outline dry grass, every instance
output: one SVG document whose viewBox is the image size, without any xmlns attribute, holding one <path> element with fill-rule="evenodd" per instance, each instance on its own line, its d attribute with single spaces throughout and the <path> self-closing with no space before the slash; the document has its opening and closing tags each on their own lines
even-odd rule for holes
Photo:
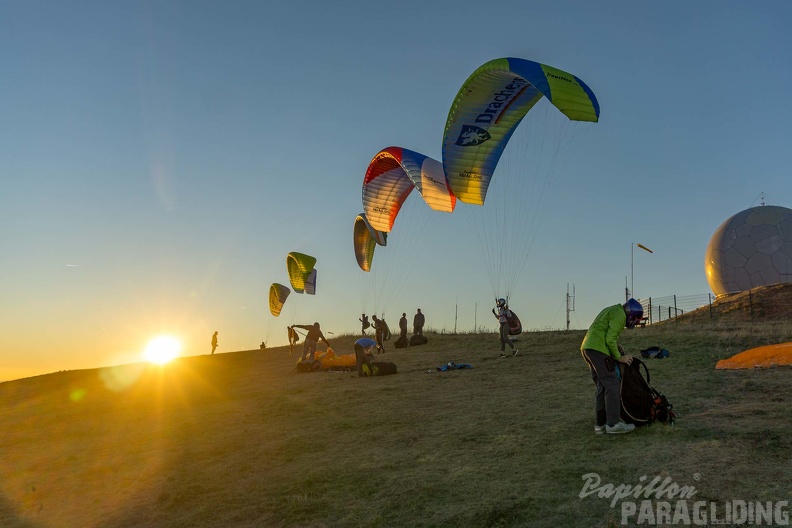
<svg viewBox="0 0 792 528">
<path fill-rule="evenodd" d="M 668 475 L 681 485 L 696 485 L 699 500 L 788 500 L 792 491 L 792 426 L 789 419 L 790 369 L 739 372 L 714 371 L 715 362 L 749 347 L 792 339 L 792 325 L 778 322 L 725 326 L 665 324 L 624 333 L 623 343 L 633 351 L 656 344 L 671 350 L 671 359 L 650 361 L 653 383 L 674 403 L 681 416 L 676 427 L 656 426 L 618 437 L 593 436 L 591 403 L 593 386 L 577 349 L 584 332 L 538 332 L 521 335 L 522 356 L 498 361 L 496 335 L 430 335 L 429 346 L 389 352 L 382 359 L 398 363 L 399 375 L 362 380 L 349 373 L 294 374 L 284 348 L 184 358 L 162 368 L 137 366 L 66 372 L 0 384 L 4 406 L 0 419 L 0 527 L 116 527 L 557 526 L 608 526 L 619 516 L 606 499 L 579 496 L 583 473 L 598 472 L 604 482 L 635 484 L 642 475 Z M 474 364 L 471 370 L 440 373 L 434 368 L 451 360 Z M 332 342 L 337 351 L 350 351 L 354 337 L 340 337 Z"/>
</svg>

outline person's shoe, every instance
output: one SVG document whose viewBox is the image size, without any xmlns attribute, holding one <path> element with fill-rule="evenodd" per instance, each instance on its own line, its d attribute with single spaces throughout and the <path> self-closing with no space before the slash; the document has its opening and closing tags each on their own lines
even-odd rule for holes
<svg viewBox="0 0 792 528">
<path fill-rule="evenodd" d="M 516 348 L 513 350 L 512 357 L 517 356 L 519 351 Z"/>
<path fill-rule="evenodd" d="M 505 358 L 507 357 L 505 353 L 506 352 L 501 352 L 499 358 Z"/>
<path fill-rule="evenodd" d="M 635 425 L 626 423 L 621 421 L 613 426 L 606 425 L 606 430 L 607 434 L 619 434 L 628 433 L 635 429 Z"/>
<path fill-rule="evenodd" d="M 595 434 L 605 434 L 606 430 L 606 426 L 604 425 L 595 425 L 594 430 Z"/>
</svg>

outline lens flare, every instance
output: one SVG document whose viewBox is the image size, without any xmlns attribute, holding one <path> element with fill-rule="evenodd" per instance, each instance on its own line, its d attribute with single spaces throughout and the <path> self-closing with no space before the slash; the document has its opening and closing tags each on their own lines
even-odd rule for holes
<svg viewBox="0 0 792 528">
<path fill-rule="evenodd" d="M 181 344 L 176 338 L 169 336 L 160 336 L 151 340 L 147 346 L 143 354 L 144 358 L 151 363 L 160 364 L 165 364 L 179 356 L 181 349 Z"/>
</svg>

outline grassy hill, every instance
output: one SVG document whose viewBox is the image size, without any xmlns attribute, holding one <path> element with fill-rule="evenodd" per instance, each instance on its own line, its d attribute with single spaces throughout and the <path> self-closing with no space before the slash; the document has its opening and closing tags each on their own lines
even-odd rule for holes
<svg viewBox="0 0 792 528">
<path fill-rule="evenodd" d="M 621 506 L 595 494 L 581 498 L 584 474 L 597 473 L 603 483 L 636 485 L 641 476 L 671 478 L 676 484 L 696 487 L 696 501 L 783 500 L 792 496 L 792 424 L 789 419 L 791 370 L 714 371 L 716 361 L 753 346 L 792 340 L 792 325 L 784 321 L 661 325 L 625 332 L 622 342 L 630 352 L 656 344 L 672 352 L 668 360 L 648 360 L 654 386 L 667 395 L 681 416 L 675 426 L 656 425 L 627 435 L 593 435 L 593 384 L 578 350 L 584 331 L 533 332 L 519 336 L 520 357 L 498 360 L 497 335 L 429 335 L 429 345 L 389 352 L 381 358 L 399 364 L 399 374 L 380 378 L 358 378 L 350 373 L 296 374 L 284 348 L 181 358 L 163 367 L 140 365 L 57 373 L 0 384 L 0 526 L 7 528 L 213 527 L 510 526 L 618 527 Z M 441 373 L 434 368 L 451 360 L 473 364 L 473 369 Z M 351 352 L 352 336 L 332 340 L 336 352 Z"/>
</svg>

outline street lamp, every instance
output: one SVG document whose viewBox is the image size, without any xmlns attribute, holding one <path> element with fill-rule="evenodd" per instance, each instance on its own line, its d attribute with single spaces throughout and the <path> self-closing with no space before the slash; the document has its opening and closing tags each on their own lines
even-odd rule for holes
<svg viewBox="0 0 792 528">
<path fill-rule="evenodd" d="M 650 253 L 653 253 L 653 251 L 645 246 L 639 243 L 631 243 L 631 293 L 633 298 L 635 297 L 634 292 L 634 248 L 637 244 L 637 247 L 642 249 Z"/>
</svg>

